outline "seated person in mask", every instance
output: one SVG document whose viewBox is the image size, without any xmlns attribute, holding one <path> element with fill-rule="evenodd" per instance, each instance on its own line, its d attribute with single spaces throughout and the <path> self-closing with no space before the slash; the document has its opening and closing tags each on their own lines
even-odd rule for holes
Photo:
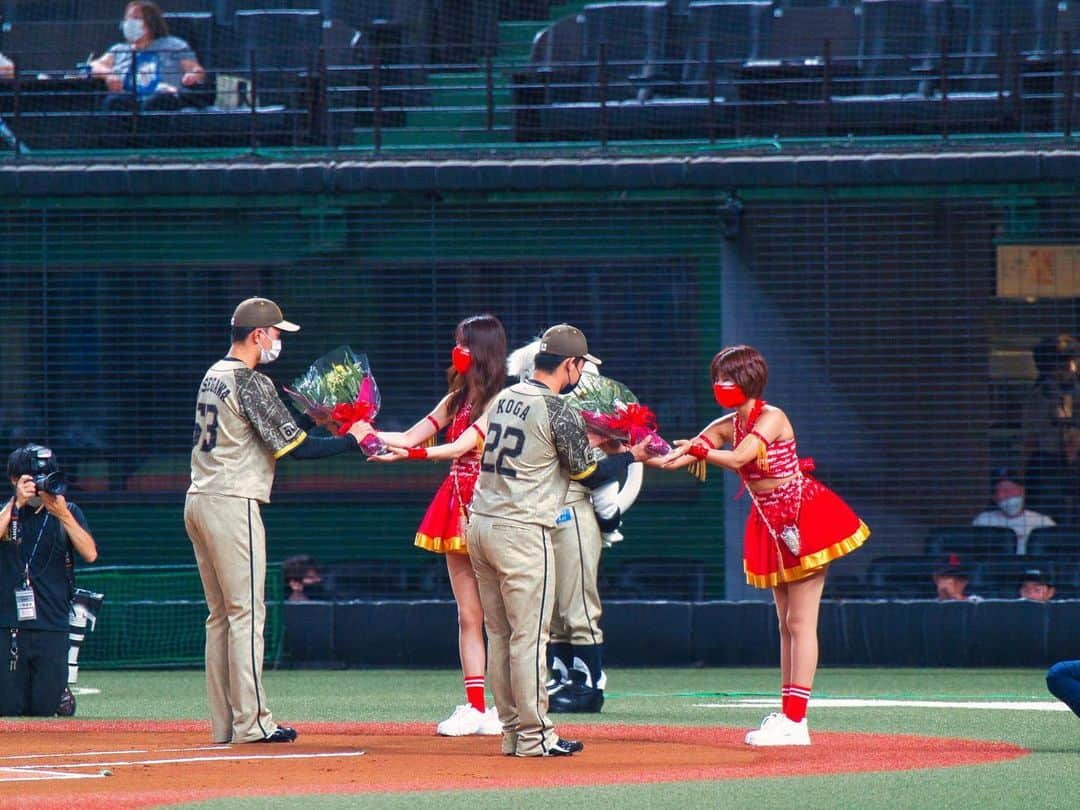
<svg viewBox="0 0 1080 810">
<path fill-rule="evenodd" d="M 155 2 L 140 1 L 128 3 L 121 26 L 126 42 L 114 45 L 101 57 L 91 62 L 92 75 L 104 79 L 109 93 L 104 102 L 104 108 L 113 111 L 131 111 L 138 102 L 141 110 L 178 110 L 185 106 L 203 106 L 196 92 L 206 79 L 206 74 L 187 42 L 170 34 L 160 9 Z"/>
<path fill-rule="evenodd" d="M 1054 520 L 1046 515 L 1024 508 L 1025 489 L 1015 473 L 1007 469 L 1003 469 L 996 472 L 993 483 L 993 498 L 996 508 L 985 511 L 976 516 L 972 525 L 977 526 L 1006 527 L 1012 529 L 1017 536 L 1016 553 L 1020 555 L 1026 554 L 1028 537 L 1033 529 L 1056 525 Z"/>
</svg>

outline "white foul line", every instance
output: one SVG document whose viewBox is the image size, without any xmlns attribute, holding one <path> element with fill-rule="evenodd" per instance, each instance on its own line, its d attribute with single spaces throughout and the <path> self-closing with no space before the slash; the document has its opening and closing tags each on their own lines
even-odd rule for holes
<svg viewBox="0 0 1080 810">
<path fill-rule="evenodd" d="M 53 767 L 72 768 L 90 768 L 113 767 L 133 765 L 152 765 L 186 763 L 295 759 L 350 757 L 356 757 L 364 755 L 365 751 L 352 751 L 350 752 L 330 752 L 322 753 L 288 754 L 240 755 L 213 757 L 209 756 L 199 757 L 186 757 L 151 760 L 114 761 L 88 763 L 65 763 Z M 38 766 L 31 765 L 20 765 L 10 768 L 14 770 L 32 770 Z"/>
<path fill-rule="evenodd" d="M 360 751 L 285 754 L 257 754 L 247 755 L 183 757 L 151 760 L 112 761 L 85 763 L 57 763 L 50 768 L 72 769 L 113 767 L 135 765 L 155 765 L 185 763 L 296 759 L 333 758 L 349 758 L 363 756 L 366 752 Z M 105 778 L 103 773 L 86 774 L 72 773 L 54 769 L 45 770 L 43 766 L 27 764 L 23 765 L 0 766 L 0 783 L 34 781 L 42 781 L 50 779 L 70 779 Z M 209 747 L 189 749 L 157 749 L 154 753 L 172 751 L 199 750 L 217 750 L 227 746 L 220 746 L 215 748 Z M 81 756 L 77 753 L 69 754 L 50 754 L 41 756 Z M 143 753 L 143 751 L 124 752 L 113 753 Z"/>
<path fill-rule="evenodd" d="M 102 773 L 89 774 L 70 773 L 48 770 L 32 769 L 26 766 L 7 768 L 0 768 L 0 783 L 37 781 L 100 778 L 105 778 Z M 8 773 L 19 774 L 9 776 Z"/>
<path fill-rule="evenodd" d="M 1057 701 L 945 701 L 923 700 L 832 698 L 811 698 L 809 704 L 810 708 L 910 708 L 1000 710 L 1062 712 L 1071 711 L 1066 705 Z M 704 703 L 694 704 L 694 708 L 719 708 L 725 709 L 777 707 L 779 703 L 776 699 L 764 698 L 746 698 L 720 703 Z"/>
<path fill-rule="evenodd" d="M 232 747 L 228 745 L 221 745 L 217 746 L 208 746 L 156 749 L 133 749 L 106 751 L 89 751 L 12 755 L 0 755 L 0 760 L 11 760 L 68 757 L 89 756 L 112 756 L 124 754 L 153 753 L 213 750 L 228 750 Z"/>
</svg>

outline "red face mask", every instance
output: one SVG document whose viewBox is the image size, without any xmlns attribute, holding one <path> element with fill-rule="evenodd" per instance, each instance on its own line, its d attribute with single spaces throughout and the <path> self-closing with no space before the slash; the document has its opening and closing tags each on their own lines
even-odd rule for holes
<svg viewBox="0 0 1080 810">
<path fill-rule="evenodd" d="M 464 375 L 469 369 L 471 365 L 471 353 L 468 348 L 457 345 L 452 351 L 452 363 L 453 367 L 458 374 Z"/>
<path fill-rule="evenodd" d="M 742 389 L 737 385 L 733 383 L 714 383 L 713 387 L 715 399 L 720 406 L 726 408 L 737 408 L 746 402 L 748 398 Z"/>
</svg>

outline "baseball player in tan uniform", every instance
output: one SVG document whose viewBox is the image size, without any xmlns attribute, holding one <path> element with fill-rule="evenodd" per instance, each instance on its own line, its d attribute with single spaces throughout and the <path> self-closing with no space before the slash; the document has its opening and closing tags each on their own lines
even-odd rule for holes
<svg viewBox="0 0 1080 810">
<path fill-rule="evenodd" d="M 212 739 L 215 743 L 292 742 L 298 735 L 294 729 L 274 723 L 261 682 L 264 645 L 266 546 L 259 504 L 268 503 L 277 460 L 290 453 L 294 458 L 319 458 L 353 450 L 370 427 L 357 425 L 345 437 L 313 438 L 300 428 L 280 398 L 270 378 L 256 370 L 257 364 L 273 362 L 281 351 L 281 333 L 299 331 L 300 327 L 284 319 L 280 307 L 265 298 L 244 300 L 233 312 L 230 353 L 209 368 L 198 389 L 191 460 L 191 484 L 185 501 L 185 526 L 193 545 L 208 607 L 205 656 Z"/>
<path fill-rule="evenodd" d="M 557 395 L 570 392 L 580 379 L 585 361 L 601 362 L 589 354 L 585 336 L 576 328 L 562 323 L 547 330 L 542 337 L 532 378 L 507 388 L 496 397 L 488 412 L 489 421 L 469 526 L 470 557 L 477 576 L 488 637 L 488 679 L 503 726 L 502 752 L 519 756 L 568 756 L 584 749 L 580 741 L 559 739 L 547 715 L 546 650 L 554 601 L 555 575 L 551 536 L 571 478 L 592 489 L 618 476 L 632 461 L 645 459 L 644 441 L 629 451 L 594 460 L 581 416 Z"/>
<path fill-rule="evenodd" d="M 601 528 L 618 528 L 618 515 L 601 527 L 587 488 L 577 481 L 571 481 L 563 504 L 556 517 L 556 527 L 552 534 L 556 584 L 556 606 L 550 628 L 548 662 L 554 682 L 548 682 L 549 710 L 553 713 L 599 712 L 603 706 L 606 677 L 602 665 L 603 634 L 599 624 L 602 610 L 597 584 L 603 542 Z"/>
</svg>

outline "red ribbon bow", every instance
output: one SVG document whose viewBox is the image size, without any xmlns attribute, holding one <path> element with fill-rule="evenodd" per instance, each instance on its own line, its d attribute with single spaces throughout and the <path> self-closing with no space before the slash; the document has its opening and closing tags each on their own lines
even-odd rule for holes
<svg viewBox="0 0 1080 810">
<path fill-rule="evenodd" d="M 647 407 L 636 403 L 632 403 L 618 409 L 614 415 L 610 417 L 609 425 L 613 430 L 617 430 L 631 436 L 636 432 L 643 430 L 654 432 L 658 429 L 655 414 Z"/>
<path fill-rule="evenodd" d="M 357 421 L 370 421 L 373 415 L 373 404 L 364 400 L 351 403 L 341 403 L 334 406 L 331 416 L 334 421 L 340 424 L 336 435 L 344 436 Z"/>
</svg>

